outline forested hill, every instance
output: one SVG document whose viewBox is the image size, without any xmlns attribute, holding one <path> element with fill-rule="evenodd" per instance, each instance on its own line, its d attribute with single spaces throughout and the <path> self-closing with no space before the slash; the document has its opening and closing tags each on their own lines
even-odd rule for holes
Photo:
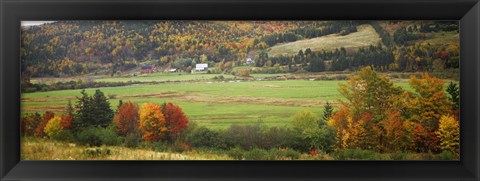
<svg viewBox="0 0 480 181">
<path fill-rule="evenodd" d="M 54 23 L 31 27 L 22 29 L 22 67 L 33 76 L 50 76 L 59 70 L 64 74 L 81 74 L 113 64 L 130 64 L 134 62 L 160 59 L 164 62 L 174 61 L 179 58 L 207 59 L 216 62 L 223 60 L 235 60 L 244 58 L 251 49 L 264 49 L 277 43 L 315 37 L 333 33 L 355 31 L 355 22 L 298 22 L 287 21 L 249 22 L 183 21 L 63 21 Z"/>
<path fill-rule="evenodd" d="M 190 62 L 205 62 L 214 64 L 225 61 L 242 61 L 253 52 L 262 51 L 279 44 L 314 38 L 332 34 L 343 36 L 357 31 L 357 26 L 361 24 L 371 24 L 381 36 L 383 31 L 387 31 L 386 35 L 381 37 L 383 41 L 386 37 L 399 38 L 398 44 L 406 44 L 410 41 L 415 41 L 423 38 L 411 33 L 415 30 L 406 29 L 402 32 L 392 32 L 374 26 L 373 22 L 359 21 L 59 21 L 54 23 L 22 28 L 21 56 L 23 73 L 32 77 L 59 76 L 67 76 L 94 73 L 100 70 L 123 71 L 137 67 L 144 62 L 155 62 L 161 66 L 173 64 L 186 59 Z M 446 25 L 430 27 L 428 23 L 420 25 L 418 31 L 431 27 L 433 32 L 438 29 L 452 31 L 459 26 L 451 22 Z M 406 24 L 400 27 L 411 27 Z M 253 56 L 259 56 L 255 52 Z"/>
</svg>

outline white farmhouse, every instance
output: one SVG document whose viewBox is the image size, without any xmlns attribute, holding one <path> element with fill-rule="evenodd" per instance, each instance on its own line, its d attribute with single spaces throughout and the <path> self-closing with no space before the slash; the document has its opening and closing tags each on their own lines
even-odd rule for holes
<svg viewBox="0 0 480 181">
<path fill-rule="evenodd" d="M 255 63 L 253 59 L 249 57 L 249 58 L 246 59 L 246 64 L 251 64 Z"/>
<path fill-rule="evenodd" d="M 208 69 L 208 64 L 196 64 L 195 72 L 196 71 L 207 71 Z"/>
</svg>

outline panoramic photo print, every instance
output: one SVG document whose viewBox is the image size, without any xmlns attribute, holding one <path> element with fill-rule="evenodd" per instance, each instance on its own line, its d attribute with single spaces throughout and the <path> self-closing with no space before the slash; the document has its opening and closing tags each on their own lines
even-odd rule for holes
<svg viewBox="0 0 480 181">
<path fill-rule="evenodd" d="M 25 21 L 21 22 L 21 160 L 460 160 L 459 91 L 460 68 L 459 21 L 181 21 L 150 21 Z"/>
</svg>

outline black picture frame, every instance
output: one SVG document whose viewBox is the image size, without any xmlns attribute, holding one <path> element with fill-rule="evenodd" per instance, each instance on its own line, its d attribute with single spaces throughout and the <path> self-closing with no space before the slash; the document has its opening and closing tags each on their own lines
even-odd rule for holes
<svg viewBox="0 0 480 181">
<path fill-rule="evenodd" d="M 0 0 L 0 56 L 0 176 L 0 180 L 160 180 L 433 180 L 478 181 L 480 177 L 479 140 L 480 87 L 479 81 L 480 73 L 480 4 L 478 0 L 324 0 L 169 0 L 84 0 Z M 20 60 L 19 56 L 20 38 L 20 20 L 153 20 L 155 19 L 176 20 L 371 20 L 460 20 L 461 62 L 461 114 L 461 161 L 455 161 L 20 161 L 20 141 L 19 130 L 20 108 Z"/>
</svg>

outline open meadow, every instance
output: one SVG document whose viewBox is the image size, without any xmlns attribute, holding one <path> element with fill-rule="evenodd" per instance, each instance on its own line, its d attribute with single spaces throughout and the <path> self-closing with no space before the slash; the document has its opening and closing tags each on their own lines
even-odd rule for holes
<svg viewBox="0 0 480 181">
<path fill-rule="evenodd" d="M 327 101 L 335 105 L 343 99 L 338 91 L 339 84 L 347 82 L 343 80 L 291 80 L 253 81 L 232 80 L 226 81 L 177 82 L 153 84 L 142 84 L 119 87 L 108 87 L 98 88 L 108 96 L 111 107 L 117 107 L 119 100 L 130 101 L 140 104 L 144 102 L 151 102 L 160 104 L 166 102 L 172 102 L 181 106 L 187 116 L 192 121 L 212 129 L 226 129 L 233 123 L 242 124 L 250 124 L 261 122 L 268 126 L 287 126 L 295 112 L 306 110 L 321 114 L 323 107 Z M 65 111 L 68 100 L 75 102 L 81 90 L 62 90 L 58 91 L 27 93 L 22 95 L 22 113 L 53 111 L 59 113 Z M 165 80 L 177 74 L 158 74 L 154 80 Z M 395 83 L 408 90 L 410 89 L 407 82 L 399 80 Z M 209 77 L 220 76 L 213 74 L 202 74 L 189 77 L 194 79 L 198 76 Z M 86 89 L 87 93 L 92 94 L 97 88 Z M 111 78 L 110 81 L 122 81 L 124 78 Z M 260 77 L 266 75 L 253 75 L 253 77 Z"/>
</svg>

